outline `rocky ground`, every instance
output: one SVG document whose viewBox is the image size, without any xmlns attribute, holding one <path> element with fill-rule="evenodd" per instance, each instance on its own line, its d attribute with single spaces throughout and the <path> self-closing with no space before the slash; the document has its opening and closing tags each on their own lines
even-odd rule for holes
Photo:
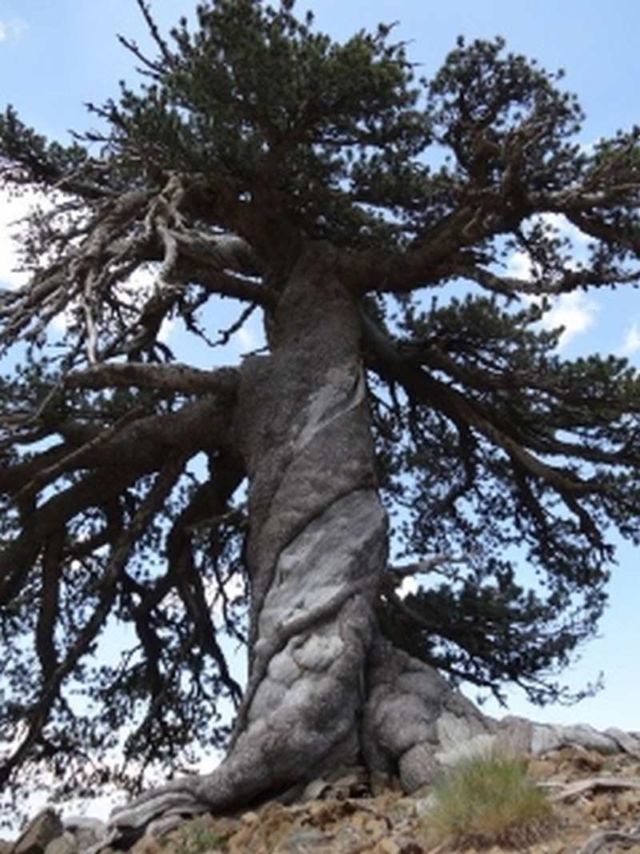
<svg viewBox="0 0 640 854">
<path fill-rule="evenodd" d="M 306 801 L 287 806 L 273 801 L 254 811 L 219 818 L 203 815 L 187 820 L 175 816 L 129 846 L 133 854 L 295 854 L 444 854 L 452 848 L 428 841 L 429 790 L 425 788 L 408 797 L 399 791 L 393 780 L 372 777 L 355 768 L 331 781 L 317 780 L 307 786 Z M 554 803 L 555 822 L 539 831 L 537 839 L 516 849 L 491 848 L 491 854 L 516 850 L 539 854 L 595 854 L 599 852 L 640 854 L 640 756 L 622 752 L 604 753 L 576 745 L 552 749 L 530 761 L 529 773 L 547 788 Z M 93 819 L 68 819 L 64 822 L 51 810 L 38 815 L 15 842 L 0 842 L 0 854 L 112 854 L 106 827 Z"/>
</svg>

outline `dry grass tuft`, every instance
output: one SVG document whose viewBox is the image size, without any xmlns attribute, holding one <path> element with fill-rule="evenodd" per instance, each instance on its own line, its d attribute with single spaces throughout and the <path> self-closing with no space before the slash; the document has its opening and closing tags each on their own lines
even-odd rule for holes
<svg viewBox="0 0 640 854">
<path fill-rule="evenodd" d="M 434 787 L 432 808 L 425 819 L 425 831 L 430 842 L 443 843 L 460 850 L 498 845 L 520 848 L 538 841 L 549 833 L 554 826 L 552 807 L 546 795 L 527 774 L 527 764 L 525 760 L 495 753 L 463 759 Z"/>
</svg>

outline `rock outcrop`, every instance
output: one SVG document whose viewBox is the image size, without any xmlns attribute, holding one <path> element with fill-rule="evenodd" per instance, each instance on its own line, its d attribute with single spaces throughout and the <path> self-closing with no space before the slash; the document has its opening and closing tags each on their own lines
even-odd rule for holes
<svg viewBox="0 0 640 854">
<path fill-rule="evenodd" d="M 310 782 L 293 805 L 272 801 L 252 810 L 225 816 L 184 816 L 178 810 L 153 823 L 139 839 L 129 841 L 96 819 L 70 818 L 63 820 L 50 808 L 35 817 L 14 843 L 0 842 L 0 854 L 112 854 L 114 848 L 144 854 L 306 854 L 435 854 L 429 842 L 429 785 L 407 795 L 398 779 L 381 773 L 352 767 Z M 456 743 L 453 731 L 447 749 L 437 757 L 442 765 L 453 764 L 464 756 L 497 748 L 529 755 L 529 772 L 548 792 L 554 806 L 555 820 L 549 834 L 526 849 L 532 854 L 640 854 L 640 734 L 610 729 L 602 733 L 589 726 L 551 726 L 511 717 L 491 724 L 489 730 Z M 448 851 L 446 845 L 438 846 L 438 854 Z M 508 850 L 494 847 L 492 854 Z"/>
<path fill-rule="evenodd" d="M 36 815 L 27 825 L 15 842 L 0 841 L 0 854 L 88 854 L 88 852 L 97 852 L 106 847 L 108 839 L 108 828 L 105 822 L 95 818 L 79 817 L 69 817 L 63 820 L 58 813 L 51 808 L 47 808 Z"/>
</svg>

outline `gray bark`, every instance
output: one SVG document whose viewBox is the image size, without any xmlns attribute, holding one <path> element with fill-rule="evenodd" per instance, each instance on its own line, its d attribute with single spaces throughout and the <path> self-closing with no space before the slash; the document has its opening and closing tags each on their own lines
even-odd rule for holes
<svg viewBox="0 0 640 854">
<path fill-rule="evenodd" d="M 226 760 L 209 776 L 178 781 L 140 798 L 135 804 L 113 814 L 113 824 L 124 827 L 142 826 L 164 811 L 221 810 L 284 793 L 340 766 L 364 762 L 374 769 L 399 774 L 407 790 L 431 780 L 441 765 L 437 755 L 447 743 L 487 732 L 485 719 L 430 668 L 395 650 L 379 636 L 374 605 L 386 564 L 387 522 L 377 491 L 375 461 L 360 351 L 360 322 L 357 307 L 332 270 L 331 257 L 316 249 L 299 260 L 279 301 L 270 331 L 272 356 L 247 360 L 242 368 L 236 429 L 250 481 L 250 531 L 246 556 L 251 579 L 250 678 Z"/>
</svg>

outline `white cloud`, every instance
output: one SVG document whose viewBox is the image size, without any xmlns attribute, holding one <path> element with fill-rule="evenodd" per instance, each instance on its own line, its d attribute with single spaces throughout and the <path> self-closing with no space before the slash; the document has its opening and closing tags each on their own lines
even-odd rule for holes
<svg viewBox="0 0 640 854">
<path fill-rule="evenodd" d="M 145 301 L 151 297 L 157 284 L 157 272 L 158 268 L 156 264 L 145 264 L 135 270 L 131 276 L 121 286 L 130 298 L 134 295 L 136 303 Z M 176 319 L 165 317 L 162 321 L 158 334 L 158 340 L 162 343 L 167 344 L 176 326 Z"/>
<path fill-rule="evenodd" d="M 546 225 L 553 227 L 557 232 L 559 237 L 569 239 L 574 257 L 567 259 L 566 267 L 570 269 L 578 269 L 580 258 L 584 259 L 585 248 L 589 241 L 589 237 L 583 233 L 562 215 L 554 213 L 545 213 L 536 218 Z M 516 250 L 509 256 L 506 266 L 506 275 L 528 281 L 533 278 L 533 264 L 529 253 L 523 250 Z"/>
<path fill-rule="evenodd" d="M 259 319 L 254 314 L 235 334 L 233 341 L 236 346 L 242 355 L 257 351 L 264 347 L 266 343 L 264 331 Z"/>
<path fill-rule="evenodd" d="M 168 318 L 164 318 L 161 324 L 160 328 L 158 332 L 158 340 L 162 343 L 167 344 L 174 330 L 176 323 L 175 319 Z"/>
<path fill-rule="evenodd" d="M 70 327 L 73 319 L 73 309 L 68 305 L 63 311 L 53 317 L 50 323 L 51 328 L 56 332 L 62 334 Z"/>
<path fill-rule="evenodd" d="M 420 585 L 417 579 L 413 576 L 406 576 L 403 580 L 398 590 L 398 594 L 402 600 L 409 595 L 414 595 L 420 590 Z"/>
<path fill-rule="evenodd" d="M 627 329 L 622 348 L 622 353 L 625 355 L 631 355 L 640 351 L 640 323 L 635 322 Z"/>
<path fill-rule="evenodd" d="M 253 350 L 257 348 L 258 344 L 257 338 L 252 329 L 251 329 L 246 325 L 236 332 L 238 341 L 243 348 L 247 350 Z"/>
<path fill-rule="evenodd" d="M 576 249 L 589 243 L 590 237 L 579 229 L 562 214 L 556 213 L 543 213 L 538 217 L 543 223 L 557 229 L 560 237 L 565 237 L 570 239 Z"/>
<path fill-rule="evenodd" d="M 28 228 L 25 218 L 35 212 L 49 213 L 55 206 L 65 200 L 65 196 L 58 191 L 45 193 L 30 186 L 24 186 L 12 191 L 5 187 L 0 189 L 0 286 L 15 289 L 25 285 L 29 278 L 29 272 L 20 269 L 20 247 Z M 80 216 L 78 210 L 73 214 L 68 210 L 66 216 Z"/>
<path fill-rule="evenodd" d="M 550 309 L 544 313 L 541 323 L 545 329 L 563 328 L 558 347 L 565 347 L 574 337 L 589 330 L 594 324 L 598 308 L 597 304 L 582 291 L 575 291 L 548 298 Z M 533 274 L 533 263 L 527 251 L 518 250 L 511 253 L 506 264 L 506 272 L 508 276 L 530 282 Z M 575 227 L 558 214 L 544 214 L 544 218 L 572 240 L 575 247 L 585 240 Z M 524 300 L 529 303 L 541 304 L 542 298 L 535 296 L 525 296 Z M 578 266 L 577 259 L 570 259 L 566 266 L 572 270 Z"/>
<path fill-rule="evenodd" d="M 596 145 L 600 140 L 596 138 L 590 141 L 579 143 L 578 146 L 580 153 L 590 156 L 594 154 L 596 149 Z"/>
<path fill-rule="evenodd" d="M 13 18 L 8 20 L 0 21 L 0 44 L 19 37 L 26 30 L 27 26 L 26 22 L 19 18 Z"/>
<path fill-rule="evenodd" d="M 551 301 L 551 309 L 544 314 L 542 325 L 547 329 L 556 329 L 563 326 L 563 330 L 559 342 L 559 347 L 564 347 L 576 336 L 587 331 L 594 325 L 598 307 L 596 303 L 588 298 L 581 290 L 561 295 Z"/>
<path fill-rule="evenodd" d="M 43 193 L 25 187 L 19 196 L 12 195 L 7 189 L 0 189 L 0 283 L 12 289 L 17 288 L 25 284 L 28 278 L 28 274 L 17 269 L 19 265 L 19 242 L 17 238 L 23 227 L 19 221 L 26 216 L 36 206 L 46 206 L 48 203 Z"/>
<path fill-rule="evenodd" d="M 154 284 L 156 280 L 156 273 L 153 266 L 146 264 L 137 268 L 126 281 L 126 287 L 128 291 L 135 292 L 143 298 L 146 299 L 150 297 L 152 293 Z"/>
<path fill-rule="evenodd" d="M 533 267 L 531 259 L 527 252 L 520 250 L 514 252 L 510 255 L 506 265 L 506 270 L 507 276 L 527 281 L 532 278 Z"/>
</svg>

